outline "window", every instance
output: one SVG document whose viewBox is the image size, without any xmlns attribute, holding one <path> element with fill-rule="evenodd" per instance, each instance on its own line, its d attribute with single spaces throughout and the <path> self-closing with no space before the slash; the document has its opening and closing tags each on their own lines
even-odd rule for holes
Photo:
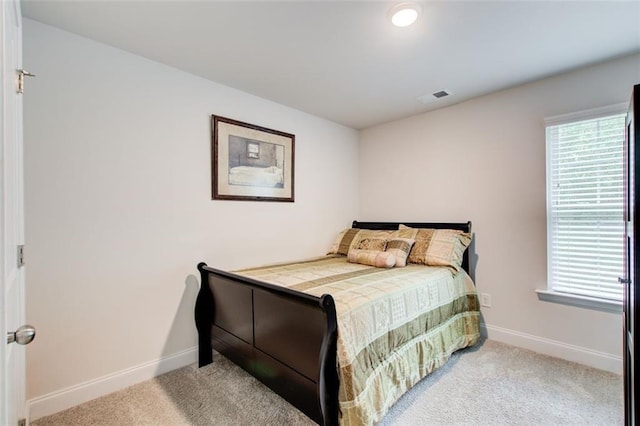
<svg viewBox="0 0 640 426">
<path fill-rule="evenodd" d="M 624 239 L 623 200 L 623 152 L 625 125 L 625 107 L 617 106 L 608 108 L 546 119 L 547 167 L 548 280 L 548 292 L 583 300 L 577 304 L 589 306 L 602 302 L 619 305 L 622 299 L 622 287 L 618 280 L 623 274 Z"/>
</svg>

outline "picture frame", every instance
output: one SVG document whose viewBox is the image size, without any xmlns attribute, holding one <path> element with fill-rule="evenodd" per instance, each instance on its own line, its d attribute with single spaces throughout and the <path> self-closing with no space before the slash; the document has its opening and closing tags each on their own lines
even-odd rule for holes
<svg viewBox="0 0 640 426">
<path fill-rule="evenodd" d="M 212 133 L 212 199 L 217 200 L 258 201 L 294 202 L 295 139 L 295 135 L 216 115 L 211 115 Z"/>
</svg>

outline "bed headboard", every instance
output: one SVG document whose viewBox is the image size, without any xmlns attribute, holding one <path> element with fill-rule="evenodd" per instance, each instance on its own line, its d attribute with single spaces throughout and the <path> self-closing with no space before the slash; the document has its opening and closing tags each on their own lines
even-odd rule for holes
<svg viewBox="0 0 640 426">
<path fill-rule="evenodd" d="M 397 230 L 401 224 L 414 228 L 452 229 L 459 230 L 471 234 L 471 221 L 463 223 L 425 222 L 363 222 L 354 220 L 352 224 L 352 228 L 379 230 Z M 466 272 L 470 274 L 469 249 L 467 248 L 463 255 L 462 267 Z"/>
</svg>

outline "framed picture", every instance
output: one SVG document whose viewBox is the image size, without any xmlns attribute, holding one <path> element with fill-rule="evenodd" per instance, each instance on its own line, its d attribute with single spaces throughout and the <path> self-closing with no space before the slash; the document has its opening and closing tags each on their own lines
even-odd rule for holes
<svg viewBox="0 0 640 426">
<path fill-rule="evenodd" d="M 212 177 L 213 199 L 259 201 L 294 202 L 294 165 L 295 135 L 258 126 L 223 117 L 212 115 Z"/>
</svg>

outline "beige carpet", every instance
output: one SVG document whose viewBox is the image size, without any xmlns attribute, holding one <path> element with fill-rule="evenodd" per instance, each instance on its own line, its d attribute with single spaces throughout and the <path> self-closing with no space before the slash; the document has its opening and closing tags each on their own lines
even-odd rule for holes
<svg viewBox="0 0 640 426">
<path fill-rule="evenodd" d="M 491 341 L 485 341 L 475 347 L 457 352 L 446 365 L 419 383 L 396 404 L 379 425 L 623 425 L 622 380 L 620 376 Z M 217 354 L 213 364 L 201 369 L 189 366 L 34 422 L 36 426 L 56 425 L 313 425 L 312 421 L 239 368 Z"/>
</svg>

